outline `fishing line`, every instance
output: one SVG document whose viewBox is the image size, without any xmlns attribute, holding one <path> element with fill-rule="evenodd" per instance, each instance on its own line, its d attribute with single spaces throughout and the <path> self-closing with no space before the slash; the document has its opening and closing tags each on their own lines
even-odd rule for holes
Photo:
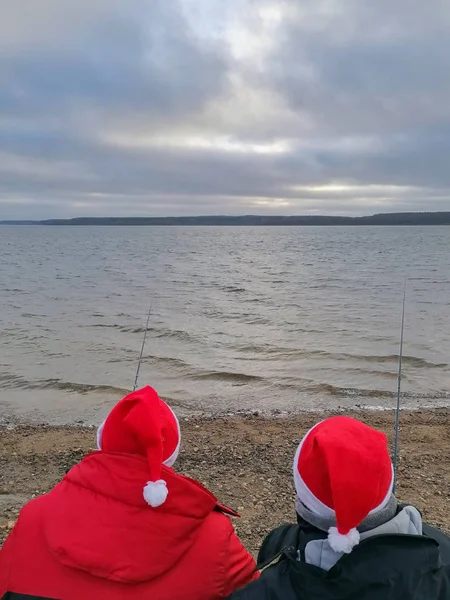
<svg viewBox="0 0 450 600">
<path fill-rule="evenodd" d="M 397 480 L 398 459 L 399 451 L 399 431 L 400 409 L 401 392 L 402 370 L 403 348 L 404 332 L 405 312 L 406 298 L 407 278 L 405 278 L 402 309 L 401 332 L 400 338 L 397 385 L 397 402 L 396 406 L 395 429 L 394 456 L 394 477 L 393 492 L 395 495 Z"/>
<path fill-rule="evenodd" d="M 150 318 L 152 313 L 153 301 L 153 297 L 150 303 L 145 330 L 140 353 L 134 384 L 133 389 L 134 392 L 137 388 L 139 377 L 140 369 L 142 361 L 146 340 L 148 329 Z"/>
</svg>

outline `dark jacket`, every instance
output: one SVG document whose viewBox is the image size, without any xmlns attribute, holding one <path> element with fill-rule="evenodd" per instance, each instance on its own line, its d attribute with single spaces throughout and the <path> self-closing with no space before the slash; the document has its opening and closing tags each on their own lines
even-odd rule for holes
<svg viewBox="0 0 450 600">
<path fill-rule="evenodd" d="M 231 595 L 231 600 L 450 600 L 450 538 L 441 532 L 427 525 L 423 524 L 423 535 L 408 535 L 400 534 L 378 535 L 362 541 L 350 554 L 342 556 L 328 571 L 305 562 L 305 550 L 308 543 L 326 539 L 326 535 L 299 518 L 298 524 L 281 526 L 269 534 L 262 545 L 258 558 L 259 566 L 262 570 L 261 578 Z"/>
</svg>

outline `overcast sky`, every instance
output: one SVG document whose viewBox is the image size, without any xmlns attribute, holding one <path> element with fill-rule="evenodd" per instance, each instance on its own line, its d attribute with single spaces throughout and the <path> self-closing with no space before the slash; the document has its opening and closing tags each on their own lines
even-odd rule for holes
<svg viewBox="0 0 450 600">
<path fill-rule="evenodd" d="M 88 216 L 234 214 L 369 214 L 375 212 L 414 210 L 450 210 L 450 2 L 439 0 L 286 0 L 0 0 L 0 219 Z"/>
</svg>

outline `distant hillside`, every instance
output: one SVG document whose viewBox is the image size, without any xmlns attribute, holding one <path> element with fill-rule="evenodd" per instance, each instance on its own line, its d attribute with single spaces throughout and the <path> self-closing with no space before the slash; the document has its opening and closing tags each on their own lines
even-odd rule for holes
<svg viewBox="0 0 450 600">
<path fill-rule="evenodd" d="M 415 213 L 388 213 L 359 217 L 317 216 L 260 216 L 256 215 L 240 216 L 207 216 L 185 217 L 87 217 L 68 219 L 53 219 L 38 221 L 0 221 L 0 224 L 17 225 L 111 226 L 359 226 L 363 225 L 382 226 L 423 226 L 450 225 L 450 212 L 417 212 Z"/>
</svg>

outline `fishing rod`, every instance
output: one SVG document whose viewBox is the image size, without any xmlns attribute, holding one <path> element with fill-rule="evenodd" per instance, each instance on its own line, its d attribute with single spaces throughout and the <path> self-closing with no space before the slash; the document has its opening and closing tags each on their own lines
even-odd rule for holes
<svg viewBox="0 0 450 600">
<path fill-rule="evenodd" d="M 153 301 L 153 297 L 150 303 L 149 308 L 145 330 L 143 339 L 139 358 L 137 368 L 133 389 L 134 392 L 137 388 L 140 370 L 141 365 L 145 346 L 148 329 L 150 318 L 152 311 Z"/>
<path fill-rule="evenodd" d="M 400 338 L 397 385 L 397 402 L 396 406 L 395 429 L 394 458 L 394 476 L 393 493 L 395 494 L 396 490 L 398 462 L 399 448 L 399 431 L 400 409 L 401 392 L 402 370 L 403 349 L 404 331 L 405 313 L 406 297 L 407 279 L 405 279 L 402 308 L 401 333 Z"/>
</svg>

